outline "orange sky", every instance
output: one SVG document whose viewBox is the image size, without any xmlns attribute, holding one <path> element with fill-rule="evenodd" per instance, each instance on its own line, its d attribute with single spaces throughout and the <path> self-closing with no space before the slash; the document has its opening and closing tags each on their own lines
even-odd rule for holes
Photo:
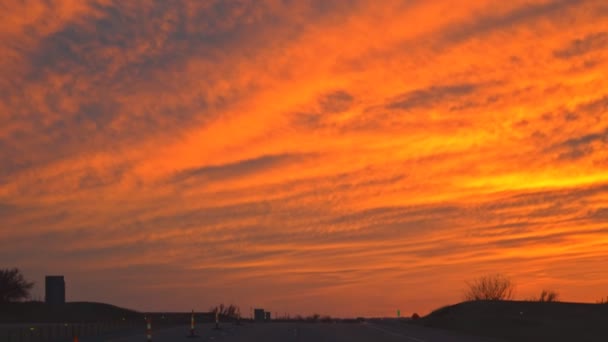
<svg viewBox="0 0 608 342">
<path fill-rule="evenodd" d="M 436 307 L 460 301 L 465 281 L 487 273 L 501 272 L 516 280 L 516 298 L 528 298 L 547 288 L 558 290 L 563 300 L 593 302 L 608 295 L 608 5 L 604 0 L 338 1 L 314 0 L 164 1 L 0 0 L 0 262 L 6 266 L 18 266 L 38 284 L 35 294 L 42 296 L 44 274 L 64 274 L 70 300 L 102 301 L 142 310 L 204 310 L 220 302 L 235 302 L 245 309 L 255 305 L 280 313 L 319 313 L 343 316 L 425 313 Z"/>
</svg>

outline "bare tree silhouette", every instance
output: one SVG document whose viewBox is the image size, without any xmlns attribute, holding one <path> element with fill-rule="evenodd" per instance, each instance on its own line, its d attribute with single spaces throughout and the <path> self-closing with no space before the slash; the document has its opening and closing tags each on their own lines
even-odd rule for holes
<svg viewBox="0 0 608 342">
<path fill-rule="evenodd" d="M 216 306 L 210 308 L 210 312 L 214 313 L 215 315 L 216 311 L 221 316 L 231 318 L 239 318 L 240 314 L 240 309 L 237 305 L 233 304 L 226 306 L 222 303 L 220 305 Z"/>
<path fill-rule="evenodd" d="M 538 300 L 538 301 L 543 302 L 554 302 L 558 301 L 559 297 L 559 295 L 556 291 L 550 290 L 542 290 L 542 291 Z"/>
<path fill-rule="evenodd" d="M 26 281 L 18 268 L 13 268 L 11 269 L 0 269 L 0 303 L 2 303 L 18 301 L 29 298 L 30 292 L 35 283 Z"/>
<path fill-rule="evenodd" d="M 507 277 L 501 274 L 495 274 L 491 275 L 487 275 L 466 283 L 468 287 L 464 294 L 464 299 L 469 301 L 474 300 L 509 300 L 513 298 L 514 286 L 513 282 Z"/>
</svg>

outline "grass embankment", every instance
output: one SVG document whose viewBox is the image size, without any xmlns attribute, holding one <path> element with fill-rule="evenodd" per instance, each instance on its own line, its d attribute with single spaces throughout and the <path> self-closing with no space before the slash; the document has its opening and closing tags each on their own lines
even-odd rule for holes
<svg viewBox="0 0 608 342">
<path fill-rule="evenodd" d="M 608 304 L 595 304 L 551 302 L 507 301 L 473 301 L 444 307 L 412 323 L 435 328 L 454 330 L 469 334 L 504 339 L 510 341 L 604 341 L 608 341 Z"/>
<path fill-rule="evenodd" d="M 136 320 L 143 321 L 143 314 L 136 311 L 122 308 L 108 304 L 87 302 L 72 302 L 61 305 L 50 305 L 40 302 L 27 302 L 25 303 L 8 303 L 0 305 L 0 323 L 70 323 L 103 322 L 130 321 Z"/>
</svg>

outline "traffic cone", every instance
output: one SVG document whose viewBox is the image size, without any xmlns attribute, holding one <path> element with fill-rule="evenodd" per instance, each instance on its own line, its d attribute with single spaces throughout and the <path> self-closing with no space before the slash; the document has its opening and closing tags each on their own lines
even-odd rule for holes
<svg viewBox="0 0 608 342">
<path fill-rule="evenodd" d="M 147 340 L 148 342 L 152 341 L 152 327 L 151 318 L 148 318 L 147 321 L 146 334 Z"/>
</svg>

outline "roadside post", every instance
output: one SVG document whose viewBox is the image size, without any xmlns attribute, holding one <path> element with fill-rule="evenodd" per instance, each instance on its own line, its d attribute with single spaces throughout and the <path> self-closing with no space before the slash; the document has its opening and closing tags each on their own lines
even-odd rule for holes
<svg viewBox="0 0 608 342">
<path fill-rule="evenodd" d="M 190 333 L 188 336 L 189 338 L 193 338 L 198 337 L 195 333 L 195 325 L 194 310 L 192 310 L 191 318 Z"/>
<path fill-rule="evenodd" d="M 152 341 L 152 327 L 151 318 L 147 318 L 146 330 L 146 334 L 147 340 L 148 342 Z"/>
</svg>

